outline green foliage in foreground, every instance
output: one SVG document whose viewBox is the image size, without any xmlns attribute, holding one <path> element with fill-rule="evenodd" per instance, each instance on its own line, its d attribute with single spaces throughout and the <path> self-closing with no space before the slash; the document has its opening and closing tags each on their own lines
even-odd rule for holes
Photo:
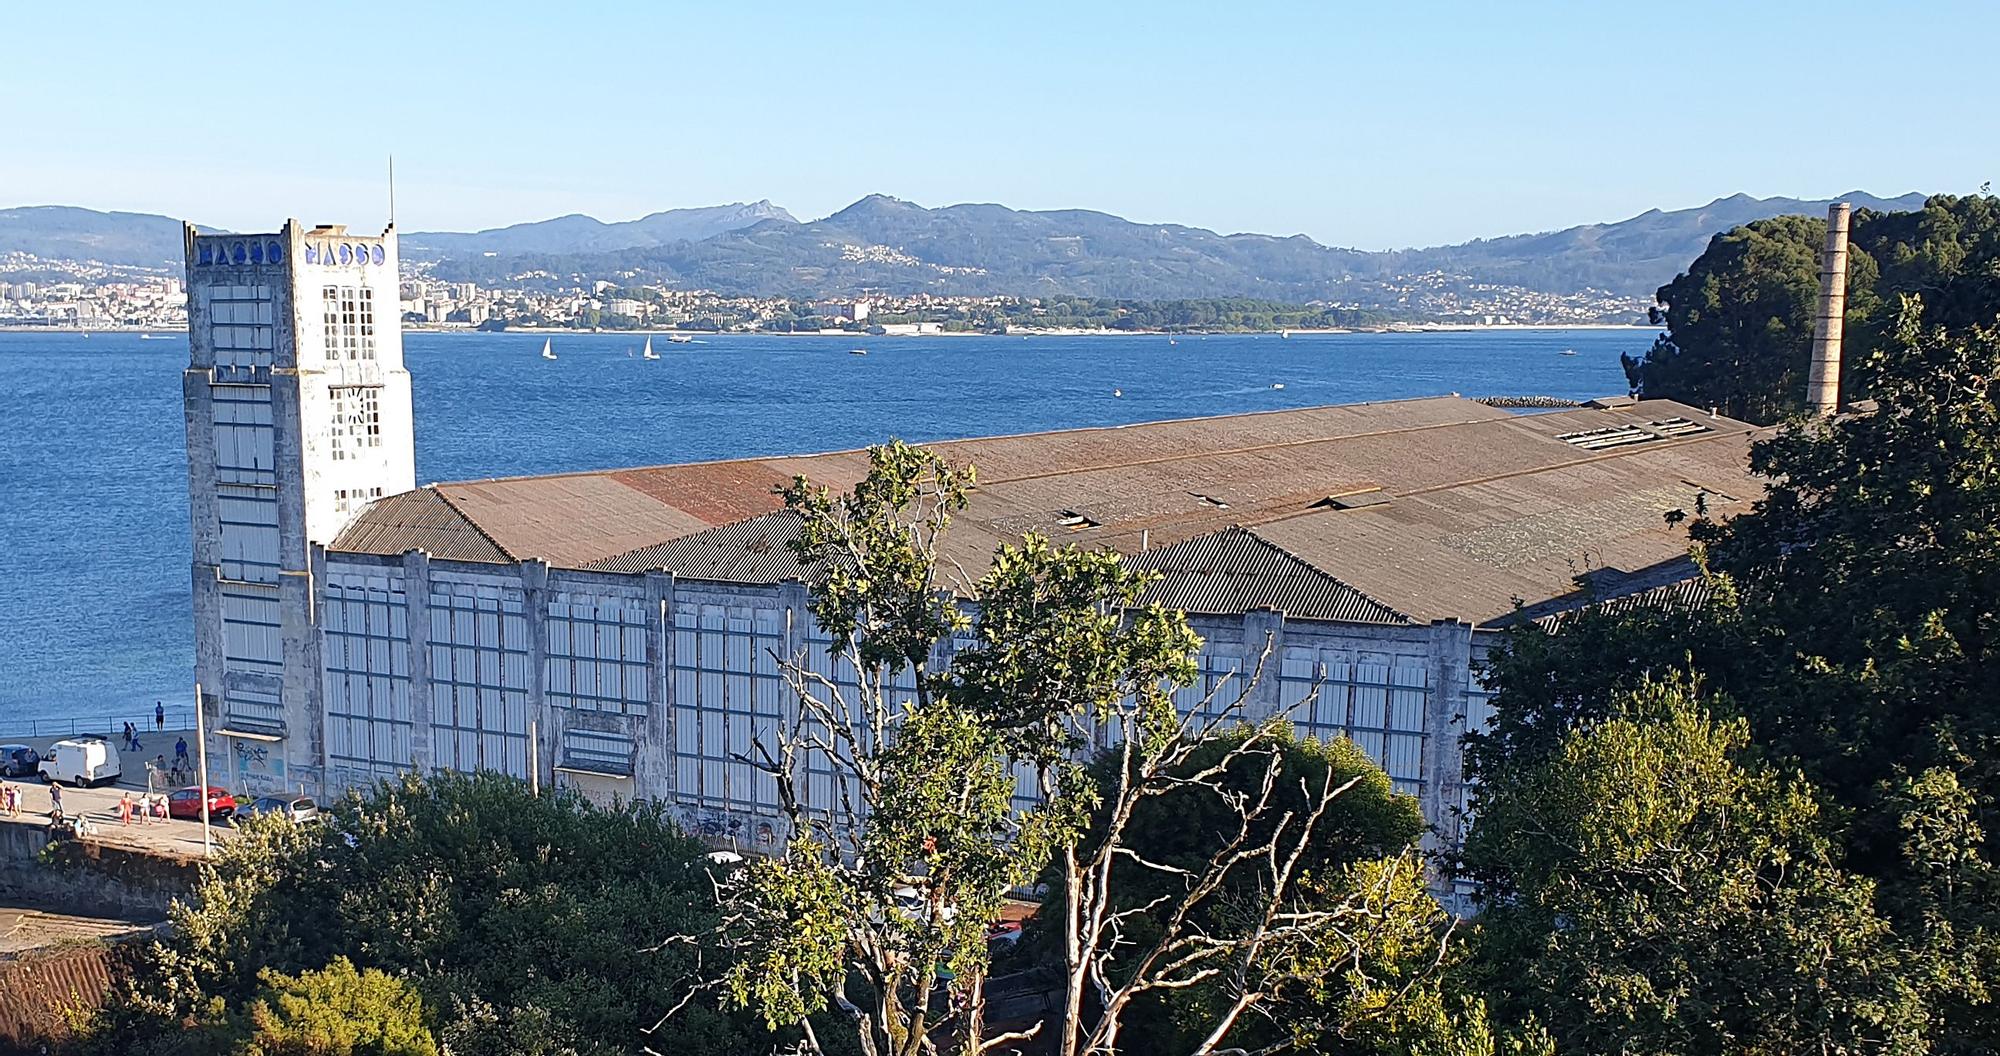
<svg viewBox="0 0 2000 1056">
<path fill-rule="evenodd" d="M 1387 775 L 1351 741 L 1319 742 L 1280 730 L 1271 734 L 1268 749 L 1283 756 L 1272 790 L 1277 807 L 1249 828 L 1251 846 L 1272 841 L 1281 825 L 1295 825 L 1311 809 L 1311 791 L 1330 783 L 1347 788 L 1318 820 L 1300 866 L 1307 878 L 1291 908 L 1303 911 L 1343 907 L 1319 928 L 1261 950 L 1253 979 L 1270 994 L 1257 1017 L 1230 1034 L 1230 1045 L 1251 1050 L 1288 1045 L 1301 1052 L 1401 1053 L 1487 1028 L 1484 1015 L 1446 996 L 1445 967 L 1459 956 L 1449 917 L 1430 894 L 1421 857 L 1413 850 L 1426 825 L 1415 797 L 1396 794 Z M 1265 750 L 1231 758 L 1251 734 L 1245 726 L 1199 748 L 1179 770 L 1182 777 L 1217 768 L 1212 787 L 1178 787 L 1139 802 L 1124 838 L 1134 855 L 1167 869 L 1141 868 L 1127 859 L 1111 864 L 1119 911 L 1140 911 L 1126 927 L 1128 938 L 1142 945 L 1158 936 L 1174 899 L 1238 831 L 1242 816 L 1236 804 L 1257 798 L 1265 771 Z M 1133 1002 L 1119 1045 L 1132 1052 L 1193 1052 L 1208 1036 L 1234 996 L 1218 983 L 1145 994 Z M 1215 892 L 1191 907 L 1191 920 L 1203 933 L 1228 936 L 1249 924 L 1264 878 L 1254 861 L 1226 870 Z M 1106 801 L 1113 798 L 1118 757 L 1112 754 L 1091 768 Z M 1061 941 L 1040 921 L 1026 941 L 1035 950 Z M 1104 823 L 1102 817 L 1085 841 L 1094 843 Z"/>
<path fill-rule="evenodd" d="M 698 969 L 699 951 L 683 945 L 652 949 L 664 936 L 697 932 L 714 918 L 713 889 L 701 847 L 655 808 L 604 809 L 567 794 L 532 796 L 521 782 L 504 776 L 439 774 L 423 779 L 411 776 L 338 804 L 324 824 L 255 823 L 224 844 L 137 976 L 137 988 L 93 1025 L 86 1052 L 213 1052 L 176 1035 L 173 1025 L 266 1015 L 272 1024 L 303 1024 L 316 1014 L 304 1008 L 346 977 L 345 958 L 372 984 L 384 972 L 422 997 L 426 1029 L 458 1053 L 514 1053 L 529 1039 L 545 1051 L 630 1052 L 667 1007 L 673 987 Z M 651 1044 L 677 1052 L 736 1052 L 771 1041 L 714 1012 L 699 1012 L 664 1027 Z M 282 977 L 297 977 L 304 989 L 277 986 Z"/>
<path fill-rule="evenodd" d="M 1621 1053 L 1811 1051 L 1985 1054 L 2000 1035 L 2000 889 L 1988 822 L 2000 800 L 2000 506 L 2000 291 L 1982 309 L 1987 325 L 1933 326 L 1929 310 L 1907 298 L 1879 346 L 1855 366 L 1881 410 L 1828 422 L 1794 422 L 1752 449 L 1752 466 L 1773 482 L 1755 509 L 1721 525 L 1698 520 L 1691 531 L 1717 589 L 1698 610 L 1588 613 L 1551 632 L 1522 626 L 1493 665 L 1496 719 L 1468 748 L 1468 771 L 1479 781 L 1467 866 L 1495 895 L 1485 947 L 1504 1009 L 1532 1008 L 1567 1046 L 1607 1045 L 1598 1024 L 1625 1022 Z M 1678 670 L 1698 676 L 1709 695 L 1670 708 L 1656 685 Z M 1961 300 L 1938 314 L 1948 320 L 1982 312 Z"/>
<path fill-rule="evenodd" d="M 1466 849 L 1467 858 L 1505 877 L 1508 893 L 1482 915 L 1483 966 L 1504 1011 L 1541 1015 L 1567 1051 L 1700 1053 L 1781 1056 L 1802 1052 L 1906 1053 L 1920 1049 L 1925 1016 L 1914 987 L 1902 979 L 1888 924 L 1872 907 L 1873 884 L 1839 867 L 1817 795 L 1799 775 L 1777 773 L 1745 760 L 1747 724 L 1710 718 L 1690 680 L 1649 683 L 1621 697 L 1615 717 L 1580 725 L 1539 765 L 1507 769 L 1482 791 L 1480 820 Z"/>
<path fill-rule="evenodd" d="M 436 1056 L 439 1048 L 427 1028 L 424 1002 L 409 983 L 374 969 L 359 972 L 346 957 L 337 957 L 324 969 L 290 977 L 267 969 L 262 975 L 265 993 L 249 1005 L 250 1036 L 246 1047 L 248 1056 Z"/>
</svg>

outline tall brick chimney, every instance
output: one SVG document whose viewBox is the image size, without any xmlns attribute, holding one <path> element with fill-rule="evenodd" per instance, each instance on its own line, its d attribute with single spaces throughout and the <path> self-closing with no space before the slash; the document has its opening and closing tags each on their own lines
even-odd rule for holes
<svg viewBox="0 0 2000 1056">
<path fill-rule="evenodd" d="M 1838 412 L 1849 233 L 1852 206 L 1844 202 L 1836 202 L 1829 207 L 1826 239 L 1820 275 L 1820 293 L 1814 331 L 1807 398 L 1817 416 L 1829 417 Z"/>
</svg>

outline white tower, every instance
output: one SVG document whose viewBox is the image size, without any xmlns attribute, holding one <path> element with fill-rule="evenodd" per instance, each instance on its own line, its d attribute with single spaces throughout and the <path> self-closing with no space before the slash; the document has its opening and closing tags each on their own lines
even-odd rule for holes
<svg viewBox="0 0 2000 1056">
<path fill-rule="evenodd" d="M 211 781 L 253 791 L 320 787 L 325 761 L 319 637 L 315 623 L 311 546 L 330 541 L 350 516 L 373 499 L 414 488 L 411 394 L 400 341 L 397 248 L 393 226 L 379 237 L 352 236 L 338 226 L 304 229 L 290 221 L 276 234 L 212 235 L 185 232 L 191 364 L 183 376 L 192 527 L 196 669 L 210 735 Z"/>
</svg>

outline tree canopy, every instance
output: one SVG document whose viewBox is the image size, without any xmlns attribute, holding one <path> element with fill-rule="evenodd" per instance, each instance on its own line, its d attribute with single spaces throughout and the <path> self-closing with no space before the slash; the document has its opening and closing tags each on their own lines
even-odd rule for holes
<svg viewBox="0 0 2000 1056">
<path fill-rule="evenodd" d="M 221 845 L 139 975 L 137 990 L 95 1027 L 98 1051 L 141 1052 L 172 1023 L 243 1015 L 296 1026 L 339 1014 L 328 993 L 378 993 L 383 973 L 412 988 L 425 1007 L 424 1027 L 459 1053 L 518 1051 L 512 1039 L 531 1034 L 551 1051 L 628 1052 L 668 1007 L 670 990 L 699 962 L 700 950 L 649 950 L 661 934 L 699 927 L 716 913 L 705 851 L 657 807 L 602 808 L 565 793 L 533 795 L 521 781 L 499 775 L 439 773 L 426 778 L 408 776 L 335 805 L 322 825 L 260 820 Z M 662 1040 L 683 1052 L 734 1052 L 770 1041 L 732 1019 L 707 1012 L 677 1021 Z"/>
<path fill-rule="evenodd" d="M 1643 788 L 1648 757 L 1634 754 L 1614 769 L 1616 781 L 1580 792 L 1559 772 L 1582 764 L 1583 738 L 1615 738 L 1635 751 L 1660 735 L 1629 715 L 1633 692 L 1678 670 L 1700 676 L 1722 756 L 1744 776 L 1676 783 L 1677 795 L 1720 794 L 1745 780 L 1797 782 L 1791 799 L 1766 795 L 1730 808 L 1731 825 L 1749 822 L 1780 842 L 1760 852 L 1713 828 L 1704 863 L 1739 861 L 1762 876 L 1819 885 L 1821 905 L 1787 909 L 1788 919 L 1816 919 L 1830 942 L 1866 938 L 1862 947 L 1829 948 L 1812 978 L 1832 994 L 1857 964 L 1908 989 L 1867 999 L 1881 1026 L 1851 1039 L 1903 1037 L 1901 1052 L 1982 1053 L 2000 1029 L 1993 1003 L 2000 910 L 1985 819 L 2000 803 L 2000 698 L 1992 689 L 2000 629 L 2000 296 L 1979 308 L 1968 291 L 1992 288 L 1990 275 L 1949 261 L 1948 217 L 1990 217 L 1991 198 L 1937 202 L 1905 229 L 1932 232 L 1928 250 L 1883 254 L 1898 275 L 1957 268 L 1941 290 L 1956 302 L 1936 310 L 1907 294 L 1852 367 L 1880 408 L 1827 421 L 1795 420 L 1752 448 L 1752 466 L 1771 483 L 1754 509 L 1723 524 L 1696 518 L 1690 535 L 1714 589 L 1705 605 L 1676 611 L 1634 609 L 1580 614 L 1552 632 L 1525 624 L 1490 665 L 1497 714 L 1488 730 L 1469 739 L 1468 772 L 1477 781 L 1475 829 L 1465 857 L 1470 874 L 1488 883 L 1500 963 L 1520 963 L 1525 933 L 1507 934 L 1498 925 L 1544 901 L 1543 926 L 1581 920 L 1569 906 L 1644 857 L 1627 845 L 1592 846 L 1556 823 L 1581 809 L 1602 821 L 1629 822 L 1641 806 L 1625 799 Z M 1552 1024 L 1621 1017 L 1635 1024 L 1655 994 L 1612 989 L 1587 1002 L 1573 988 L 1553 991 L 1535 1007 Z M 1626 891 L 1629 910 L 1662 913 L 1663 940 L 1699 937 L 1729 901 L 1715 893 L 1675 909 L 1680 889 Z M 1607 974 L 1623 968 L 1612 933 L 1644 922 L 1621 921 L 1602 936 L 1562 950 Z M 1752 977 L 1734 972 L 1713 995 L 1718 1009 L 1773 1001 Z M 1690 1051 L 1670 1018 L 1636 1035 L 1659 1052 Z M 1535 800 L 1559 794 L 1573 797 L 1553 816 L 1528 810 Z M 1774 885 L 1758 897 L 1789 906 L 1784 887 Z M 1620 883 L 1657 882 L 1652 867 Z M 1569 852 L 1559 870 L 1536 857 Z M 1729 925 L 1755 934 L 1759 915 Z M 1552 833 L 1545 847 L 1519 833 Z M 1916 1035 L 1891 1031 L 1892 1023 L 1915 1024 Z M 1773 949 L 1800 937 L 1760 939 Z M 1655 755 L 1685 755 L 1687 743 Z"/>
</svg>

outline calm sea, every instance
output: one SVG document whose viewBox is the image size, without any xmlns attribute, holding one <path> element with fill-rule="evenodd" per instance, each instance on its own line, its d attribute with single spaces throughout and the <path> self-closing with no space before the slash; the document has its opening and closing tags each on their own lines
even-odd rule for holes
<svg viewBox="0 0 2000 1056">
<path fill-rule="evenodd" d="M 1614 330 L 1292 336 L 1164 336 L 871 338 L 721 336 L 679 345 L 658 341 L 659 361 L 637 358 L 638 339 L 613 334 L 556 336 L 554 363 L 539 359 L 542 335 L 410 334 L 405 357 L 414 379 L 418 480 L 432 481 L 856 447 L 892 436 L 925 440 L 1448 393 L 1592 396 L 1625 391 L 1618 354 L 1645 350 L 1650 332 Z M 184 337 L 0 333 L 0 731 L 28 719 L 123 714 L 191 698 L 190 572 L 180 375 L 187 356 Z"/>
</svg>

